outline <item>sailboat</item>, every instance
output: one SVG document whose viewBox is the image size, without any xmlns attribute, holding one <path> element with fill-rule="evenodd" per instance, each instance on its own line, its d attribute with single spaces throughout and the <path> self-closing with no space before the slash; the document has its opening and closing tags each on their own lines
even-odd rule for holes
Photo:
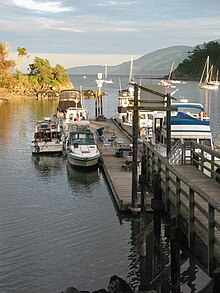
<svg viewBox="0 0 220 293">
<path fill-rule="evenodd" d="M 215 80 L 212 81 L 213 83 L 219 86 L 220 84 L 220 82 L 218 78 L 219 74 L 219 70 L 217 70 L 216 75 L 216 76 Z"/>
<path fill-rule="evenodd" d="M 166 88 L 176 88 L 176 86 L 174 85 L 172 85 L 172 83 L 170 79 L 171 79 L 171 74 L 173 70 L 174 65 L 174 61 L 173 63 L 170 70 L 169 75 L 167 80 L 162 79 L 158 84 L 161 86 L 165 87 Z"/>
<path fill-rule="evenodd" d="M 213 65 L 210 66 L 210 60 L 209 56 L 208 56 L 205 63 L 201 77 L 199 84 L 199 88 L 201 89 L 205 89 L 216 90 L 219 88 L 219 85 L 212 81 L 212 79 Z"/>
<path fill-rule="evenodd" d="M 110 84 L 111 83 L 112 84 L 113 83 L 112 79 L 108 79 L 107 70 L 107 65 L 105 65 L 105 72 L 104 79 L 104 83 L 106 83 Z"/>
<path fill-rule="evenodd" d="M 174 79 L 173 74 L 174 70 L 175 70 L 174 66 L 174 62 L 173 61 L 171 68 L 168 79 L 168 83 L 169 82 L 172 84 L 179 84 L 182 82 L 179 80 Z"/>
</svg>

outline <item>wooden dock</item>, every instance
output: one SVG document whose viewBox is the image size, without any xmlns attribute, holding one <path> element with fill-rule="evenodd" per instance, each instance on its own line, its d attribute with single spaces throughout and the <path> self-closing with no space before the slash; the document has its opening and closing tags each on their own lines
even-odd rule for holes
<svg viewBox="0 0 220 293">
<path fill-rule="evenodd" d="M 186 243 L 186 246 L 196 258 L 201 267 L 212 277 L 214 269 L 220 267 L 220 184 L 216 182 L 220 179 L 219 172 L 215 172 L 220 165 L 220 154 L 202 145 L 192 142 L 187 151 L 182 153 L 182 163 L 179 165 L 170 165 L 169 161 L 158 153 L 151 144 L 146 144 L 147 150 L 147 173 L 148 181 L 150 186 L 154 186 L 154 173 L 159 174 L 160 178 L 160 188 L 162 196 L 163 209 L 169 217 L 175 217 L 175 229 L 179 231 L 179 235 L 182 235 L 181 244 Z M 191 153 L 189 157 L 188 150 Z M 186 153 L 188 160 L 186 162 Z"/>
<path fill-rule="evenodd" d="M 106 179 L 110 188 L 115 201 L 119 210 L 123 212 L 140 212 L 140 203 L 141 199 L 140 192 L 138 192 L 137 202 L 138 204 L 138 208 L 133 210 L 132 203 L 132 172 L 130 167 L 126 168 L 126 156 L 122 157 L 117 157 L 116 153 L 120 147 L 120 145 L 132 147 L 132 141 L 130 137 L 110 119 L 108 119 L 101 121 L 97 121 L 95 120 L 91 121 L 91 126 L 93 131 L 99 128 L 104 127 L 104 141 L 97 144 L 101 152 L 102 160 L 102 165 Z M 148 198 L 147 205 L 147 210 L 152 212 L 150 205 L 150 201 Z M 109 142 L 109 138 L 115 137 L 114 142 Z M 140 166 L 138 169 L 140 175 Z M 141 155 L 139 153 L 139 161 Z"/>
<path fill-rule="evenodd" d="M 151 199 L 156 193 L 154 188 L 158 185 L 161 192 L 161 204 L 157 200 L 153 202 L 154 214 L 158 209 L 162 209 L 170 219 L 175 218 L 174 227 L 181 237 L 181 244 L 186 243 L 186 246 L 197 259 L 204 271 L 212 276 L 214 269 L 220 266 L 220 183 L 220 154 L 207 147 L 192 142 L 190 150 L 191 154 L 184 158 L 184 152 L 182 164 L 171 165 L 168 159 L 161 156 L 151 144 L 145 142 L 146 158 L 146 176 L 147 191 L 146 195 L 147 203 L 147 210 L 151 210 Z M 141 211 L 141 196 L 139 191 L 137 197 L 138 208 L 134 209 L 132 206 L 132 173 L 131 169 L 126 171 L 123 167 L 126 158 L 117 156 L 116 154 L 119 147 L 116 139 L 112 144 L 107 141 L 113 137 L 120 139 L 126 145 L 130 145 L 132 142 L 130 137 L 124 132 L 111 120 L 105 120 L 101 121 L 92 121 L 91 123 L 93 130 L 104 127 L 104 141 L 98 144 L 102 157 L 102 165 L 106 178 L 111 190 L 119 211 L 136 213 Z M 160 178 L 155 185 L 155 175 Z M 143 154 L 139 153 L 139 158 Z M 141 175 L 139 170 L 138 174 Z"/>
</svg>

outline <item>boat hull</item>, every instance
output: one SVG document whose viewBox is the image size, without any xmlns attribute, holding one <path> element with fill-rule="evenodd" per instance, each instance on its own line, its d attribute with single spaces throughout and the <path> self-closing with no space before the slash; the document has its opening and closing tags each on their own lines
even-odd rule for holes
<svg viewBox="0 0 220 293">
<path fill-rule="evenodd" d="M 77 156 L 70 152 L 67 152 L 67 159 L 70 165 L 74 167 L 82 167 L 86 168 L 91 167 L 98 166 L 100 155 L 101 154 L 95 155 L 97 156 L 87 157 L 81 157 Z"/>
<path fill-rule="evenodd" d="M 219 86 L 218 85 L 214 85 L 202 84 L 204 85 L 200 85 L 199 88 L 200 89 L 214 90 L 218 90 L 219 88 Z"/>
<path fill-rule="evenodd" d="M 32 142 L 31 145 L 32 154 L 34 155 L 43 154 L 62 154 L 63 150 L 63 142 L 59 141 L 61 142 Z"/>
</svg>

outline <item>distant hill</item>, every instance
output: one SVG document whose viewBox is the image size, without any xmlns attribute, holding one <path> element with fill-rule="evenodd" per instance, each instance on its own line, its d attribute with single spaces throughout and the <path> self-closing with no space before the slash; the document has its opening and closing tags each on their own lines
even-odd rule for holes
<svg viewBox="0 0 220 293">
<path fill-rule="evenodd" d="M 188 57 L 188 53 L 192 51 L 194 47 L 186 46 L 174 46 L 172 47 L 164 48 L 145 55 L 133 61 L 133 71 L 134 75 L 144 75 L 159 76 L 169 74 L 173 61 L 176 67 L 186 58 Z M 74 67 L 67 69 L 68 74 L 95 74 L 99 72 L 104 72 L 104 66 L 98 65 L 88 65 L 90 66 Z M 127 61 L 115 66 L 108 66 L 108 76 L 115 75 L 128 75 L 130 68 L 130 60 Z"/>
</svg>

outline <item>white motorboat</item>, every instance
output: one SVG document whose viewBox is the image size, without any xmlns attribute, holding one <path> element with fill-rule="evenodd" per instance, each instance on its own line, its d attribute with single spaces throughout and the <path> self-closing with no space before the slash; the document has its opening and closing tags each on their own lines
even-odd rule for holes
<svg viewBox="0 0 220 293">
<path fill-rule="evenodd" d="M 162 80 L 164 79 L 160 80 L 161 81 L 157 84 L 166 88 L 176 88 L 176 86 L 172 85 L 170 81 L 166 80 Z"/>
<path fill-rule="evenodd" d="M 60 127 L 62 134 L 62 138 L 65 143 L 66 140 L 67 135 L 68 137 L 69 128 L 71 128 L 71 124 L 75 122 L 76 121 L 83 121 L 88 120 L 88 113 L 86 109 L 85 108 L 83 98 L 80 91 L 76 90 L 63 90 L 62 92 L 61 90 L 59 101 L 57 115 L 56 115 L 59 121 Z"/>
<path fill-rule="evenodd" d="M 61 154 L 63 151 L 63 143 L 61 139 L 61 134 L 59 124 L 55 121 L 48 117 L 47 117 L 40 121 L 37 122 L 34 134 L 34 138 L 31 144 L 32 155 L 41 154 Z"/>
<path fill-rule="evenodd" d="M 76 167 L 90 167 L 97 166 L 100 158 L 100 153 L 97 147 L 94 134 L 89 128 L 88 121 L 79 121 L 72 124 L 68 136 L 66 143 L 66 147 L 67 159 L 71 166 Z"/>
<path fill-rule="evenodd" d="M 172 103 L 172 107 L 177 109 L 171 112 L 171 134 L 171 152 L 170 157 L 172 154 L 172 149 L 175 149 L 178 144 L 185 145 L 186 147 L 193 141 L 205 146 L 209 147 L 213 150 L 213 143 L 209 117 L 207 115 L 203 106 L 199 103 L 191 103 L 186 99 L 182 99 L 178 102 Z M 153 129 L 153 137 L 152 142 L 163 156 L 167 155 L 166 151 L 167 145 L 167 121 L 165 112 L 154 112 Z"/>
</svg>

